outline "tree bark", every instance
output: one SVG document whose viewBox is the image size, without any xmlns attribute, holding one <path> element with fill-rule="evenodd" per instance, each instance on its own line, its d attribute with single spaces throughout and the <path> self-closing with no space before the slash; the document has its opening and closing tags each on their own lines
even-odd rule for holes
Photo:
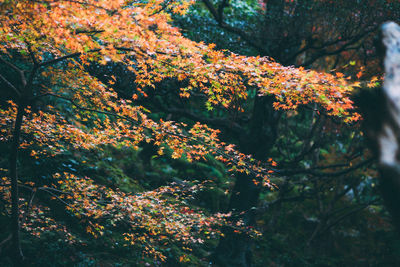
<svg viewBox="0 0 400 267">
<path fill-rule="evenodd" d="M 256 96 L 253 109 L 249 132 L 244 134 L 241 139 L 240 145 L 241 151 L 247 154 L 252 154 L 254 158 L 261 161 L 265 161 L 268 156 L 268 153 L 274 144 L 277 136 L 277 124 L 279 117 L 279 113 L 273 108 L 272 104 L 275 99 L 273 96 Z M 259 197 L 261 190 L 260 186 L 255 185 L 253 181 L 254 176 L 243 173 L 239 173 L 236 177 L 236 182 L 231 194 L 229 206 L 228 210 L 233 212 L 232 224 L 242 220 L 245 226 L 253 226 L 255 222 L 255 218 L 253 208 L 257 207 Z M 246 233 L 240 233 L 227 226 L 223 231 L 225 236 L 221 239 L 219 244 L 212 257 L 212 261 L 221 266 L 234 267 L 232 266 L 243 267 L 248 267 L 252 265 L 251 240 Z"/>
<path fill-rule="evenodd" d="M 12 252 L 15 266 L 20 266 L 23 259 L 23 254 L 21 249 L 20 240 L 20 235 L 19 228 L 20 230 L 19 217 L 19 203 L 18 182 L 17 165 L 18 153 L 20 142 L 21 128 L 23 120 L 24 112 L 24 108 L 25 108 L 23 104 L 19 104 L 16 118 L 14 126 L 13 136 L 12 140 L 10 156 L 10 169 L 11 195 L 12 212 L 11 217 L 12 248 Z"/>
<path fill-rule="evenodd" d="M 382 91 L 377 94 L 381 99 L 369 99 L 372 101 L 381 103 L 375 112 L 376 114 L 367 113 L 365 116 L 367 132 L 371 142 L 374 151 L 378 157 L 379 161 L 380 181 L 380 186 L 382 195 L 387 207 L 393 218 L 394 225 L 400 230 L 400 134 L 400 28 L 395 22 L 389 22 L 382 25 L 382 31 L 383 43 L 386 49 L 384 61 L 385 75 L 385 79 Z M 369 104 L 373 106 L 374 102 Z"/>
</svg>

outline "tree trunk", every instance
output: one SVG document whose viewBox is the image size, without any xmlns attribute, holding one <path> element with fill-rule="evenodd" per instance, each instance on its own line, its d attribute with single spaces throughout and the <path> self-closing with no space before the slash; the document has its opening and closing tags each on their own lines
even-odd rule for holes
<svg viewBox="0 0 400 267">
<path fill-rule="evenodd" d="M 379 161 L 380 181 L 380 188 L 387 207 L 393 218 L 393 221 L 398 230 L 400 230 L 400 138 L 400 27 L 394 22 L 384 23 L 382 29 L 383 43 L 386 49 L 386 54 L 384 59 L 385 75 L 385 79 L 382 91 L 377 94 L 382 100 L 370 99 L 372 101 L 381 103 L 374 114 L 370 113 L 365 114 L 367 133 L 369 137 L 374 151 L 378 157 Z M 374 102 L 369 104 L 373 106 Z"/>
<path fill-rule="evenodd" d="M 247 154 L 252 154 L 254 158 L 264 162 L 268 156 L 269 151 L 275 142 L 277 133 L 277 122 L 279 118 L 279 113 L 273 108 L 272 104 L 274 100 L 274 96 L 256 96 L 250 128 L 249 132 L 243 136 L 240 145 L 241 151 Z M 212 257 L 212 261 L 218 264 L 218 266 L 229 266 L 246 267 L 251 266 L 252 257 L 251 252 L 252 240 L 244 233 L 240 233 L 227 226 L 223 231 L 224 235 Z M 255 215 L 252 208 L 257 207 L 261 186 L 256 186 L 253 181 L 254 176 L 243 173 L 236 174 L 236 182 L 231 195 L 229 206 L 229 211 L 233 211 L 232 223 L 242 220 L 246 226 L 252 226 L 255 222 Z"/>
<path fill-rule="evenodd" d="M 20 143 L 20 139 L 21 129 L 24 113 L 24 108 L 25 108 L 23 104 L 18 104 L 18 110 L 17 115 L 14 126 L 13 137 L 11 146 L 10 159 L 10 169 L 11 191 L 11 201 L 12 207 L 11 222 L 12 244 L 12 252 L 15 266 L 20 266 L 23 259 L 23 255 L 20 244 L 19 221 L 19 201 L 18 184 L 17 165 L 18 151 Z"/>
</svg>

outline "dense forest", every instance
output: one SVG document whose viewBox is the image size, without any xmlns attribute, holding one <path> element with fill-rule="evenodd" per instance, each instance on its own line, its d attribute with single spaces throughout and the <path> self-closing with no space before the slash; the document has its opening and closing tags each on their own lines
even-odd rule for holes
<svg viewBox="0 0 400 267">
<path fill-rule="evenodd" d="M 400 22 L 400 2 L 390 0 L 44 0 L 0 0 L 0 229 L 0 266 L 288 266 L 400 266 L 400 163 L 399 159 L 400 104 L 394 101 L 398 95 L 390 88 L 400 87 L 400 72 L 396 72 L 400 58 L 400 27 L 387 21 Z"/>
</svg>

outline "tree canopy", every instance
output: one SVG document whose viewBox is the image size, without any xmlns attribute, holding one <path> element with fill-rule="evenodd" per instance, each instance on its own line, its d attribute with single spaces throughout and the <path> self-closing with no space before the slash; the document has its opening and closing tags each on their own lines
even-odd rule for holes
<svg viewBox="0 0 400 267">
<path fill-rule="evenodd" d="M 262 232 L 255 222 L 257 217 L 253 211 L 260 210 L 259 201 L 266 192 L 280 195 L 270 205 L 279 207 L 288 199 L 309 199 L 313 190 L 320 202 L 321 219 L 306 242 L 311 243 L 318 235 L 330 230 L 338 221 L 376 202 L 375 198 L 360 200 L 355 207 L 336 214 L 335 204 L 371 176 L 375 171 L 367 167 L 373 160 L 361 145 L 362 134 L 357 127 L 360 116 L 350 96 L 359 87 L 363 64 L 348 64 L 359 68 L 356 72 L 343 70 L 321 71 L 306 68 L 323 56 L 336 55 L 356 44 L 376 28 L 371 16 L 367 21 L 360 20 L 361 30 L 337 37 L 342 28 L 326 32 L 322 13 L 331 6 L 346 10 L 347 3 L 328 4 L 323 1 L 310 1 L 294 6 L 298 2 L 266 1 L 257 10 L 265 10 L 266 31 L 277 36 L 261 48 L 264 39 L 256 40 L 225 21 L 227 0 L 216 6 L 208 0 L 202 2 L 221 28 L 238 35 L 259 52 L 252 56 L 239 54 L 226 49 L 220 44 L 207 43 L 190 39 L 176 26 L 196 12 L 187 13 L 193 1 L 49 0 L 20 1 L 8 0 L 0 2 L 0 83 L 3 94 L 0 112 L 1 145 L 10 152 L 1 155 L 9 164 L 2 163 L 2 183 L 0 187 L 5 217 L 9 216 L 9 233 L 0 245 L 9 246 L 15 266 L 24 262 L 20 231 L 26 239 L 57 232 L 62 243 L 81 248 L 94 240 L 111 250 L 134 253 L 136 264 L 195 264 L 191 252 L 204 246 L 215 247 L 214 259 L 222 265 L 217 254 L 236 238 L 240 238 L 238 255 L 248 255 L 248 243 Z M 120 166 L 103 181 L 101 167 L 110 172 L 110 166 L 138 164 L 142 160 L 144 165 L 134 172 L 144 180 L 154 174 L 154 160 L 162 159 L 157 166 L 176 161 L 182 169 L 197 166 L 219 168 L 230 185 L 222 195 L 230 195 L 228 209 L 207 210 L 196 197 L 214 188 L 213 175 L 194 179 L 170 177 L 169 183 L 158 181 L 152 185 L 138 184 L 138 180 L 120 173 Z M 280 36 L 276 20 L 285 22 L 280 26 L 290 31 L 293 18 L 307 13 L 308 9 L 317 19 L 301 24 L 304 28 L 300 37 L 289 31 Z M 332 200 L 325 211 L 321 203 L 323 196 Z M 328 181 L 323 181 L 323 177 L 339 177 L 340 182 Z M 366 82 L 372 88 L 379 80 L 375 77 Z M 299 55 L 310 50 L 299 65 Z M 347 21 L 336 20 L 338 25 L 345 28 Z M 107 167 L 98 165 L 108 158 Z M 324 190 L 335 187 L 333 195 Z M 219 239 L 219 246 L 211 243 Z"/>
</svg>

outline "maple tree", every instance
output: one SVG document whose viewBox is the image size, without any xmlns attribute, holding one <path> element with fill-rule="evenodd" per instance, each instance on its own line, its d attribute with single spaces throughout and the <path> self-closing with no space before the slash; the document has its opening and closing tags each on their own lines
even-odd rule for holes
<svg viewBox="0 0 400 267">
<path fill-rule="evenodd" d="M 272 96 L 274 109 L 293 110 L 301 106 L 316 105 L 329 116 L 340 117 L 349 122 L 358 120 L 359 115 L 352 110 L 352 102 L 348 96 L 353 87 L 341 72 L 335 75 L 281 65 L 270 58 L 241 56 L 225 50 L 216 50 L 214 45 L 194 42 L 184 37 L 178 28 L 171 26 L 171 13 L 184 14 L 191 1 L 150 1 L 146 2 L 124 1 L 1 1 L 0 62 L 10 69 L 0 75 L 1 83 L 11 100 L 1 111 L 2 142 L 11 142 L 9 174 L 1 188 L 10 201 L 13 251 L 17 260 L 22 258 L 19 236 L 20 227 L 35 234 L 39 234 L 38 226 L 25 222 L 27 215 L 37 219 L 36 224 L 51 223 L 53 228 L 65 232 L 67 240 L 73 240 L 65 228 L 40 215 L 43 207 L 31 204 L 37 190 L 45 191 L 64 204 L 72 215 L 85 218 L 87 232 L 97 236 L 102 235 L 105 221 L 112 223 L 127 221 L 131 225 L 125 234 L 125 240 L 133 245 L 138 241 L 146 244 L 146 251 L 163 260 L 164 256 L 151 245 L 157 242 L 165 245 L 166 236 L 181 237 L 184 245 L 203 240 L 190 238 L 192 226 L 197 224 L 199 236 L 207 228 L 207 235 L 219 235 L 218 231 L 209 227 L 224 224 L 224 215 L 206 216 L 200 211 L 187 210 L 180 201 L 164 196 L 180 190 L 171 186 L 138 196 L 127 194 L 96 185 L 90 178 L 78 178 L 71 174 L 54 173 L 54 181 L 40 187 L 27 180 L 25 185 L 18 184 L 17 165 L 19 150 L 27 151 L 32 158 L 57 156 L 68 150 L 88 150 L 104 145 L 137 147 L 145 141 L 158 146 L 158 155 L 163 155 L 166 148 L 171 149 L 171 158 L 183 158 L 189 161 L 202 160 L 210 154 L 230 167 L 233 172 L 251 177 L 251 183 L 272 186 L 269 178 L 276 164 L 273 160 L 266 160 L 256 155 L 252 156 L 239 152 L 234 145 L 225 143 L 218 138 L 219 131 L 199 122 L 189 126 L 182 122 L 152 119 L 150 111 L 137 103 L 138 99 L 146 96 L 161 81 L 174 78 L 186 84 L 177 90 L 181 98 L 188 98 L 201 93 L 206 108 L 211 111 L 216 108 L 242 113 L 251 88 L 259 95 Z M 89 73 L 89 68 L 95 64 L 106 65 L 112 62 L 123 64 L 135 77 L 135 92 L 130 99 L 121 98 L 112 87 L 117 78 L 112 75 L 107 84 Z M 32 210 L 29 215 L 20 211 L 22 207 L 18 190 L 22 186 L 31 188 L 32 198 L 25 204 Z M 159 222 L 171 214 L 181 214 L 173 221 L 159 228 Z M 56 99 L 56 105 L 43 104 L 46 98 Z M 239 174 L 238 185 L 242 181 Z"/>
</svg>

